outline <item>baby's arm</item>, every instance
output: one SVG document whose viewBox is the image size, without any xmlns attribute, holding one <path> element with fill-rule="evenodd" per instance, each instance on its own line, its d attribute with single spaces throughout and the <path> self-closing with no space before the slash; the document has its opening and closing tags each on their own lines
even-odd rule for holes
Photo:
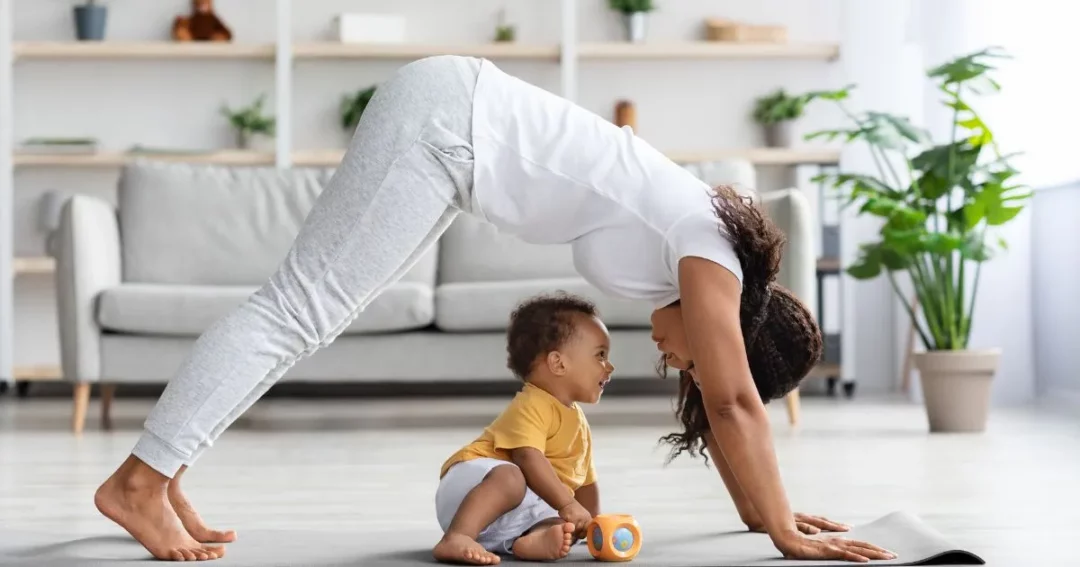
<svg viewBox="0 0 1080 567">
<path fill-rule="evenodd" d="M 530 447 L 523 447 L 510 450 L 511 460 L 517 465 L 522 472 L 529 488 L 558 512 L 560 517 L 574 524 L 578 532 L 583 532 L 591 517 L 589 513 L 560 481 L 550 463 L 540 450 Z"/>
<path fill-rule="evenodd" d="M 600 514 L 600 499 L 599 495 L 598 484 L 594 482 L 583 486 L 575 492 L 575 499 L 594 517 Z"/>
<path fill-rule="evenodd" d="M 517 465 L 524 475 L 527 486 L 554 509 L 558 510 L 570 504 L 573 500 L 567 489 L 558 478 L 550 463 L 541 451 L 532 447 L 521 447 L 510 450 L 511 460 Z"/>
</svg>

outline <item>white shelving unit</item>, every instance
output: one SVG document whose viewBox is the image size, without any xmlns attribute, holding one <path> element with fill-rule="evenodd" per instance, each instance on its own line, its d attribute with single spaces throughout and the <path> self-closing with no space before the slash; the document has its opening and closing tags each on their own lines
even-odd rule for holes
<svg viewBox="0 0 1080 567">
<path fill-rule="evenodd" d="M 58 373 L 57 369 L 14 367 L 13 277 L 17 276 L 48 275 L 55 269 L 50 258 L 14 258 L 11 229 L 15 168 L 118 168 L 138 158 L 236 166 L 334 166 L 340 161 L 343 149 L 294 150 L 292 139 L 292 72 L 295 66 L 314 60 L 407 60 L 442 54 L 460 54 L 499 60 L 531 60 L 560 66 L 561 95 L 576 101 L 580 60 L 778 60 L 835 61 L 839 56 L 838 44 L 732 44 L 708 42 L 591 43 L 578 41 L 578 0 L 561 0 L 561 42 L 554 44 L 485 43 L 467 44 L 347 44 L 306 41 L 294 43 L 292 36 L 294 0 L 276 0 L 276 39 L 273 43 L 198 43 L 109 41 L 97 42 L 12 41 L 12 0 L 0 0 L 0 227 L 4 227 L 0 239 L 0 381 L 14 376 L 39 378 Z M 42 155 L 15 151 L 12 127 L 12 85 L 15 66 L 44 60 L 85 61 L 159 60 L 164 64 L 171 60 L 243 60 L 274 65 L 277 133 L 273 152 L 223 150 L 200 154 L 159 154 L 106 151 L 84 155 Z M 758 165 L 831 165 L 839 162 L 838 151 L 818 149 L 733 148 L 702 151 L 666 150 L 670 158 L 681 163 L 742 157 Z"/>
</svg>

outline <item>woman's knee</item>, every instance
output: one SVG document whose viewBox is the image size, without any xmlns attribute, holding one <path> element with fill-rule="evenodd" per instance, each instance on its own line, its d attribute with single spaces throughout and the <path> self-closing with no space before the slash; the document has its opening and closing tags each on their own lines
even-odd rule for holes
<svg viewBox="0 0 1080 567">
<path fill-rule="evenodd" d="M 525 497 L 526 483 L 525 477 L 519 467 L 511 463 L 498 466 L 488 472 L 485 481 L 497 484 L 508 496 L 512 496 L 516 501 L 520 502 Z"/>
</svg>

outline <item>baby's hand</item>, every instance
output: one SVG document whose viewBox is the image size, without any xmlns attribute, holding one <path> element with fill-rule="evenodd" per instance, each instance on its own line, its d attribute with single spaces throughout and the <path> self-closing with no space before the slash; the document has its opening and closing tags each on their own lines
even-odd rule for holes
<svg viewBox="0 0 1080 567">
<path fill-rule="evenodd" d="M 575 525 L 575 535 L 580 538 L 585 537 L 585 531 L 592 518 L 591 514 L 575 499 L 558 511 L 560 518 Z"/>
</svg>

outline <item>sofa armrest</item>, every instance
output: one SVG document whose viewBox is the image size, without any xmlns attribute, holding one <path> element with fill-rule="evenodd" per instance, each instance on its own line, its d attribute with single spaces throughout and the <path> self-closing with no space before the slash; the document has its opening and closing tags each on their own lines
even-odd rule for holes
<svg viewBox="0 0 1080 567">
<path fill-rule="evenodd" d="M 764 192 L 761 201 L 769 217 L 787 235 L 787 243 L 785 248 L 777 283 L 788 289 L 807 306 L 817 319 L 821 317 L 817 312 L 817 299 L 819 291 L 817 284 L 817 262 L 815 241 L 817 226 L 808 198 L 798 188 Z"/>
<path fill-rule="evenodd" d="M 61 363 L 65 379 L 75 382 L 92 382 L 101 380 L 101 331 L 96 318 L 96 301 L 100 292 L 121 283 L 121 254 L 118 221 L 114 207 L 106 201 L 86 196 L 74 196 L 62 207 L 60 223 L 56 236 L 56 282 L 58 319 L 60 334 Z"/>
</svg>

